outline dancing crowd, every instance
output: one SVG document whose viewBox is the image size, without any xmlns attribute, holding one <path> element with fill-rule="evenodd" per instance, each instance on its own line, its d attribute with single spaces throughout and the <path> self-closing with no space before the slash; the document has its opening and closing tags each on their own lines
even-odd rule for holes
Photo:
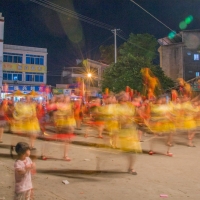
<svg viewBox="0 0 200 200">
<path fill-rule="evenodd" d="M 186 143 L 188 147 L 195 147 L 194 142 L 195 135 L 200 125 L 200 100 L 197 98 L 192 99 L 186 95 L 174 95 L 169 99 L 164 95 L 150 99 L 144 98 L 140 95 L 135 96 L 131 99 L 127 92 L 123 91 L 117 94 L 109 94 L 103 99 L 97 98 L 86 104 L 82 100 L 72 101 L 69 96 L 54 97 L 50 100 L 46 102 L 37 102 L 32 98 L 27 96 L 21 101 L 16 102 L 5 98 L 0 105 L 0 142 L 3 142 L 3 134 L 5 126 L 9 126 L 9 131 L 14 134 L 26 134 L 30 139 L 29 145 L 22 143 L 14 144 L 14 140 L 11 146 L 14 146 L 19 157 L 14 166 L 22 165 L 19 160 L 24 160 L 31 155 L 29 151 L 34 150 L 35 139 L 40 135 L 46 140 L 42 148 L 42 159 L 45 160 L 49 157 L 46 156 L 46 145 L 49 139 L 62 139 L 64 146 L 64 155 L 63 159 L 67 161 L 71 160 L 68 156 L 68 150 L 70 142 L 74 136 L 75 129 L 80 130 L 85 130 L 85 138 L 90 136 L 87 127 L 91 127 L 97 130 L 98 134 L 94 132 L 91 134 L 99 139 L 103 139 L 105 130 L 109 133 L 110 147 L 114 149 L 119 149 L 125 154 L 128 159 L 128 173 L 135 175 L 138 173 L 134 170 L 135 155 L 142 152 L 141 142 L 144 134 L 151 134 L 156 137 L 163 136 L 167 136 L 166 145 L 166 151 L 165 155 L 172 156 L 170 149 L 173 145 L 173 136 L 178 133 L 185 133 Z M 29 158 L 26 163 L 29 163 L 28 167 L 24 164 L 24 170 L 20 171 L 16 171 L 16 174 L 21 173 L 25 173 L 35 167 Z M 53 125 L 55 128 L 55 134 L 47 134 L 46 129 L 47 125 Z M 149 154 L 151 155 L 155 153 L 152 138 L 150 145 Z M 22 190 L 17 191 L 19 194 Z M 82 125 L 86 125 L 84 129 Z"/>
</svg>

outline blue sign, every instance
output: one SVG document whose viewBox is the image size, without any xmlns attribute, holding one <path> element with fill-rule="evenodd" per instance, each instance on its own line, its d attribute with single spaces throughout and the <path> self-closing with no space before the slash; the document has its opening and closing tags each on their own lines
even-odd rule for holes
<svg viewBox="0 0 200 200">
<path fill-rule="evenodd" d="M 2 92 L 13 92 L 17 90 L 19 90 L 23 92 L 31 92 L 32 90 L 38 92 L 45 92 L 48 87 L 44 86 L 35 86 L 31 85 L 33 86 L 29 85 L 9 85 L 7 86 L 3 85 L 2 90 Z"/>
</svg>

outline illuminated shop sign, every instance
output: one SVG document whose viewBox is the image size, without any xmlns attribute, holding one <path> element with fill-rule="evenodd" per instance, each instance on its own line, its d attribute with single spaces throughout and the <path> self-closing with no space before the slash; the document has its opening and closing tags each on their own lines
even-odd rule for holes
<svg viewBox="0 0 200 200">
<path fill-rule="evenodd" d="M 49 86 L 39 86 L 23 85 L 3 85 L 2 88 L 2 92 L 10 93 L 15 91 L 18 90 L 22 91 L 23 92 L 31 92 L 32 90 L 38 92 L 49 92 L 50 90 Z"/>
<path fill-rule="evenodd" d="M 38 65 L 24 64 L 8 63 L 3 63 L 3 71 L 13 71 L 28 72 L 35 72 L 39 73 L 46 72 L 46 67 L 44 66 Z"/>
</svg>

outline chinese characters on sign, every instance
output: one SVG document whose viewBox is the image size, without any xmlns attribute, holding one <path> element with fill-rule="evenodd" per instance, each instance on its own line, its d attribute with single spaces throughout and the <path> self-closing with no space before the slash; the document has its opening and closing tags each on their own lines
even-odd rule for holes
<svg viewBox="0 0 200 200">
<path fill-rule="evenodd" d="M 25 71 L 30 72 L 46 72 L 46 67 L 44 66 L 40 66 L 27 64 L 23 64 L 9 63 L 3 63 L 3 70 L 6 71 L 22 71 L 27 72 Z"/>
<path fill-rule="evenodd" d="M 2 86 L 2 92 L 13 92 L 17 90 L 23 91 L 26 92 L 31 92 L 32 90 L 38 92 L 43 92 L 50 91 L 50 90 L 49 86 L 38 86 L 22 85 L 8 85 L 6 84 Z"/>
</svg>

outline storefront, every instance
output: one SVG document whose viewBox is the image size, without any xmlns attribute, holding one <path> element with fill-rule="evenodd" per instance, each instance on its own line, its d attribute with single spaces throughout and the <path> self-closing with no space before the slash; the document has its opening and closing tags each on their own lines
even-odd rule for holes
<svg viewBox="0 0 200 200">
<path fill-rule="evenodd" d="M 9 94 L 12 94 L 13 92 L 18 90 L 25 94 L 27 94 L 31 92 L 32 91 L 34 91 L 41 95 L 40 100 L 41 98 L 50 99 L 52 97 L 51 88 L 50 86 L 46 85 L 21 85 L 3 84 L 1 92 L 1 99 L 7 98 L 5 97 Z"/>
</svg>

